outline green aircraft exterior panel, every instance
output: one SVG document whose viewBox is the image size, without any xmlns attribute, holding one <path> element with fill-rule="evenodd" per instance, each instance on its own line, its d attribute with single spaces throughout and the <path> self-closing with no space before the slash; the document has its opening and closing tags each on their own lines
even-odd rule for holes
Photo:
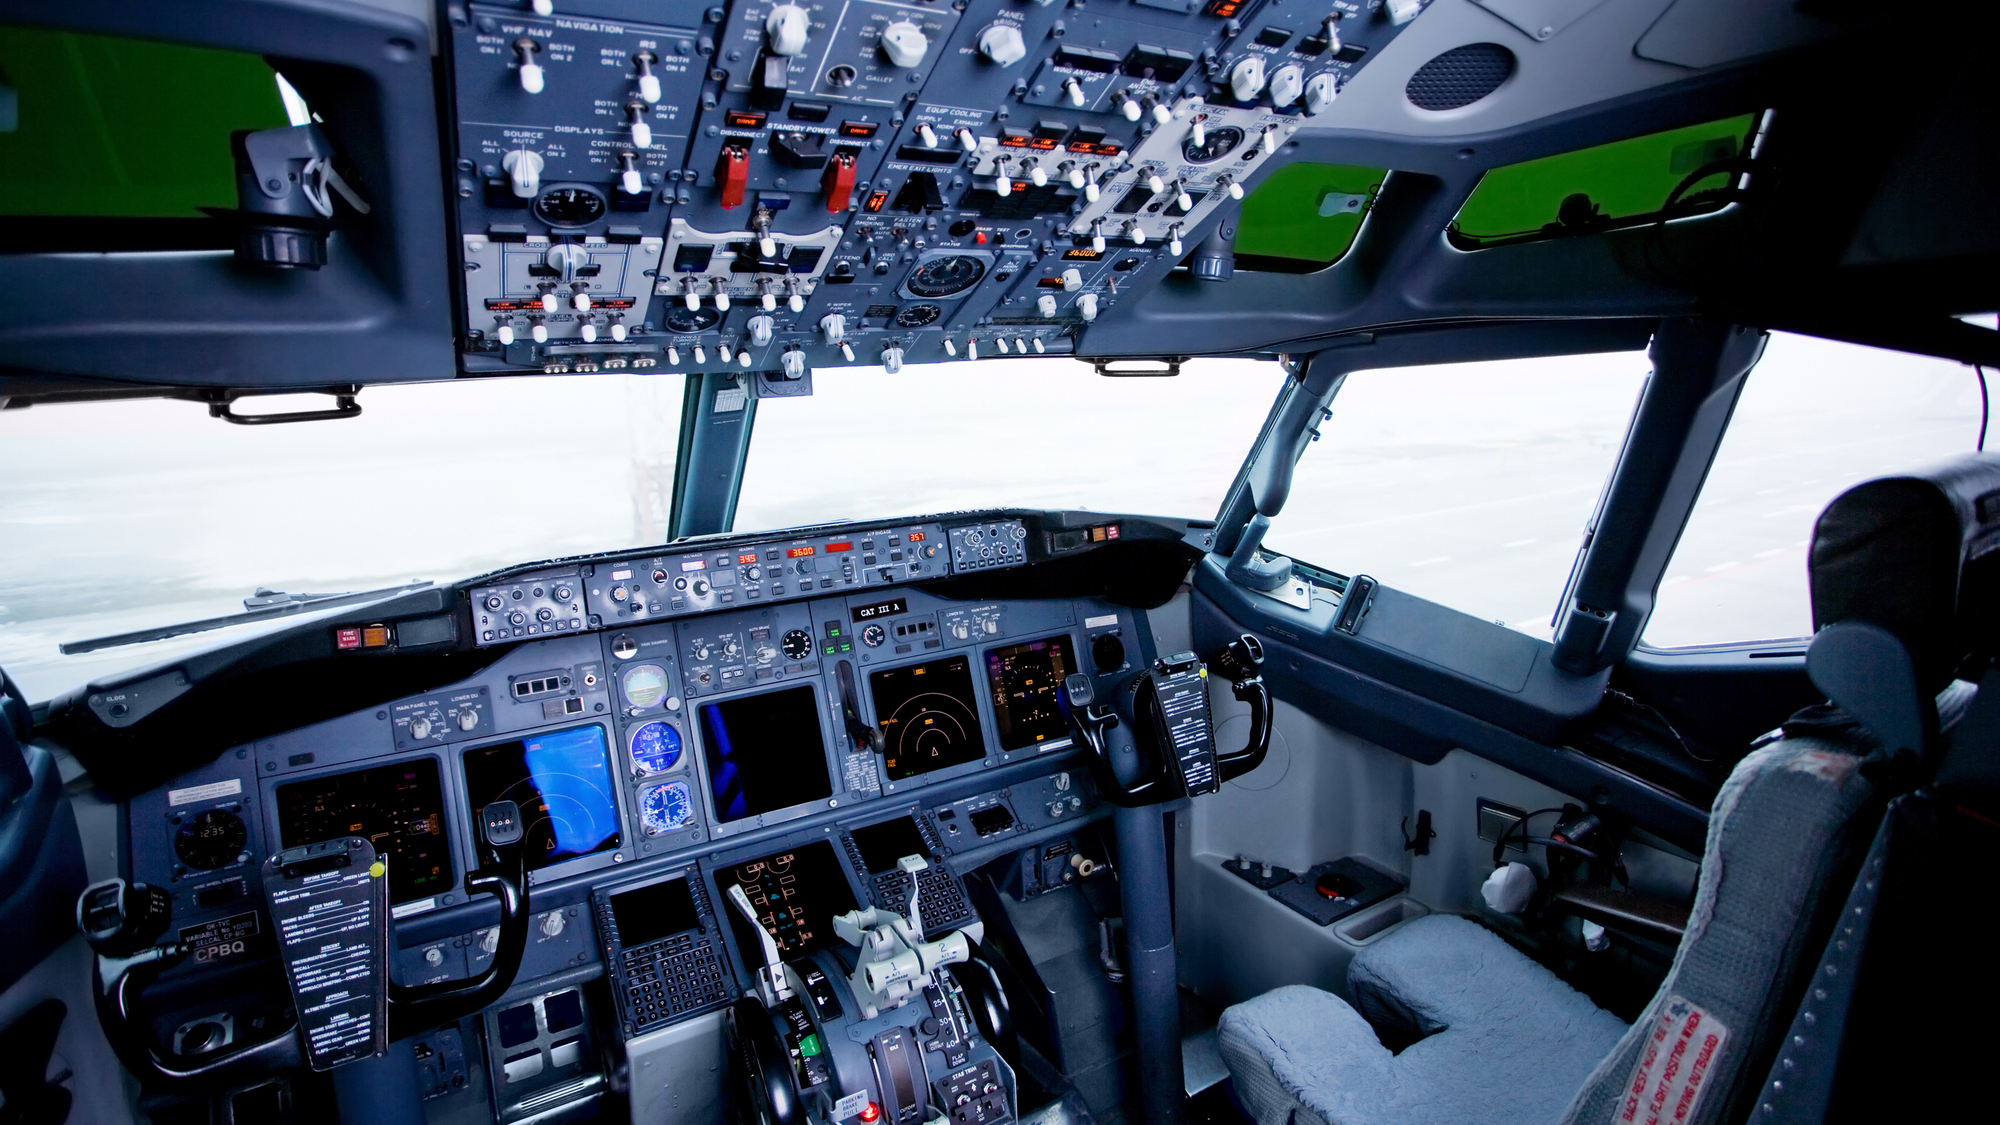
<svg viewBox="0 0 2000 1125">
<path fill-rule="evenodd" d="M 1685 177 L 1707 163 L 1739 154 L 1751 135 L 1757 115 L 1746 115 L 1652 134 L 1492 169 L 1484 174 L 1452 223 L 1451 231 L 1463 246 L 1526 240 L 1542 236 L 1602 229 L 1605 225 L 1656 214 Z M 1565 231 L 1564 202 L 1577 194 L 1586 196 L 1597 212 L 1591 225 Z M 1734 175 L 1722 172 L 1690 186 L 1682 198 L 1731 184 Z"/>
<path fill-rule="evenodd" d="M 0 215 L 62 217 L 197 217 L 201 206 L 233 208 L 237 198 L 229 137 L 233 131 L 285 127 L 289 122 L 270 66 L 257 55 L 112 37 L 0 26 L 0 83 L 14 92 L 14 128 L 0 131 Z"/>
<path fill-rule="evenodd" d="M 1341 258 L 1351 246 L 1387 174 L 1381 169 L 1317 163 L 1294 163 L 1275 170 L 1245 199 L 1237 228 L 1235 250 L 1239 257 L 1281 259 L 1327 266 Z"/>
</svg>

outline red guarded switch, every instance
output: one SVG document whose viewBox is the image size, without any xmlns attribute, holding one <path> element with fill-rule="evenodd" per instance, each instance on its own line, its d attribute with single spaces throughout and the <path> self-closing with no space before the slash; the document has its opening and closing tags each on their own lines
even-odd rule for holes
<svg viewBox="0 0 2000 1125">
<path fill-rule="evenodd" d="M 731 209 L 743 203 L 747 184 L 750 161 L 748 148 L 733 145 L 726 145 L 722 148 L 716 171 L 717 183 L 720 190 L 720 206 L 724 209 Z"/>
<path fill-rule="evenodd" d="M 821 179 L 829 213 L 841 213 L 849 208 L 856 180 L 856 159 L 853 155 L 837 154 L 826 165 Z"/>
</svg>

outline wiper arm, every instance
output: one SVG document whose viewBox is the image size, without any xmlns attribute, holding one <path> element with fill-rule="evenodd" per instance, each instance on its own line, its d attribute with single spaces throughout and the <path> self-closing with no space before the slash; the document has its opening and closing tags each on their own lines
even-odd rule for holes
<svg viewBox="0 0 2000 1125">
<path fill-rule="evenodd" d="M 62 655 L 73 655 L 163 639 L 296 614 L 311 610 L 378 600 L 432 586 L 432 580 L 418 580 L 404 585 L 360 592 L 291 594 L 259 587 L 252 596 L 244 598 L 245 611 L 172 625 L 59 644 L 58 649 Z"/>
</svg>

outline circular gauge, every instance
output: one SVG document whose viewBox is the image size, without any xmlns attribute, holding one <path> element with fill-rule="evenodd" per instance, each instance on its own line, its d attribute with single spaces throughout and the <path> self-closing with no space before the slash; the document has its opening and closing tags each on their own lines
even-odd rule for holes
<svg viewBox="0 0 2000 1125">
<path fill-rule="evenodd" d="M 898 313 L 895 319 L 896 325 L 900 327 L 921 327 L 935 322 L 942 314 L 941 307 L 934 305 L 925 304 L 906 307 Z"/>
<path fill-rule="evenodd" d="M 1116 633 L 1105 633 L 1092 640 L 1091 650 L 1093 661 L 1099 674 L 1106 674 L 1120 670 L 1125 664 L 1125 649 L 1122 641 Z"/>
<path fill-rule="evenodd" d="M 1242 129 L 1230 125 L 1208 130 L 1202 144 L 1196 145 L 1191 136 L 1183 144 L 1183 155 L 1190 163 L 1203 164 L 1222 159 L 1243 142 L 1245 134 Z"/>
<path fill-rule="evenodd" d="M 626 698 L 635 708 L 646 709 L 654 707 L 664 698 L 667 688 L 664 670 L 660 666 L 647 664 L 631 667 L 623 672 L 621 680 Z"/>
<path fill-rule="evenodd" d="M 673 768 L 680 761 L 682 746 L 680 735 L 672 725 L 661 721 L 653 721 L 640 726 L 631 733 L 629 743 L 631 758 L 636 772 L 641 776 L 663 773 Z"/>
<path fill-rule="evenodd" d="M 216 809 L 202 812 L 183 822 L 178 829 L 174 843 L 175 853 L 188 867 L 204 870 L 221 868 L 237 861 L 247 843 L 247 830 L 241 819 L 231 812 Z"/>
<path fill-rule="evenodd" d="M 684 782 L 673 781 L 641 791 L 639 796 L 642 832 L 652 837 L 675 831 L 685 826 L 693 819 L 694 810 L 689 788 Z"/>
<path fill-rule="evenodd" d="M 637 654 L 638 647 L 635 641 L 628 635 L 620 634 L 612 640 L 612 650 L 615 657 L 621 660 L 629 659 Z"/>
<path fill-rule="evenodd" d="M 812 654 L 812 638 L 806 631 L 794 629 L 785 634 L 781 642 L 783 652 L 789 660 L 803 660 Z"/>
<path fill-rule="evenodd" d="M 677 305 L 668 309 L 664 319 L 664 325 L 668 331 L 678 333 L 690 333 L 702 331 L 713 327 L 721 320 L 721 313 L 715 309 L 707 307 L 691 310 L 682 305 Z"/>
<path fill-rule="evenodd" d="M 864 628 L 862 635 L 863 642 L 871 647 L 878 647 L 886 641 L 886 631 L 878 624 L 870 624 Z"/>
<path fill-rule="evenodd" d="M 562 185 L 548 188 L 535 199 L 533 210 L 537 217 L 553 226 L 568 227 L 583 226 L 596 221 L 606 214 L 609 205 L 603 195 L 594 188 L 578 185 Z"/>
<path fill-rule="evenodd" d="M 932 259 L 919 265 L 910 275 L 907 282 L 907 289 L 916 296 L 934 298 L 951 296 L 969 289 L 978 283 L 985 274 L 986 264 L 982 258 L 967 255 L 950 255 Z"/>
</svg>

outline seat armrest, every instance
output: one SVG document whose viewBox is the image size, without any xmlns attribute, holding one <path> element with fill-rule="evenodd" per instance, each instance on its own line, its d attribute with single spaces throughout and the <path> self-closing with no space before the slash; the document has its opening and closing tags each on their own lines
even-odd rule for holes
<svg viewBox="0 0 2000 1125">
<path fill-rule="evenodd" d="M 1678 944 L 1684 934 L 1689 914 L 1689 908 L 1631 892 L 1596 884 L 1580 883 L 1571 885 L 1556 893 L 1553 898 L 1555 908 L 1618 931 L 1670 944 Z"/>
</svg>

